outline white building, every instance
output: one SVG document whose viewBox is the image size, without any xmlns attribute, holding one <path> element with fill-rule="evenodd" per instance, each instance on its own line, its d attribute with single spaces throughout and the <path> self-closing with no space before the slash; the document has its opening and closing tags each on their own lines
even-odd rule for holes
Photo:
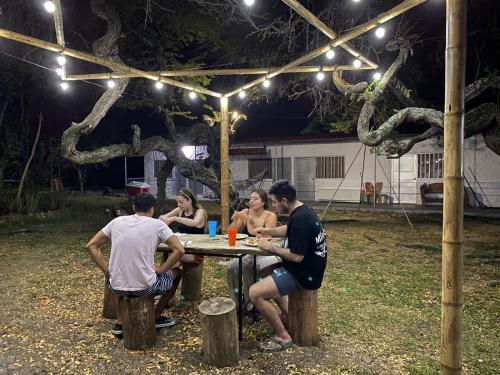
<svg viewBox="0 0 500 375">
<path fill-rule="evenodd" d="M 251 188 L 260 186 L 266 190 L 277 179 L 286 178 L 296 186 L 300 200 L 329 201 L 335 193 L 334 202 L 360 202 L 362 182 L 382 183 L 381 195 L 384 202 L 421 204 L 420 186 L 425 183 L 442 182 L 443 168 L 443 150 L 433 139 L 415 145 L 411 151 L 399 159 L 392 160 L 381 156 L 375 156 L 370 147 L 365 148 L 357 138 L 345 138 L 328 134 L 311 134 L 290 137 L 259 138 L 233 143 L 230 152 L 232 177 L 236 182 L 246 180 L 261 174 L 265 171 L 263 181 L 256 181 L 254 185 L 241 193 L 246 196 Z M 465 184 L 469 205 L 478 205 L 477 200 L 490 207 L 500 207 L 500 157 L 487 148 L 481 134 L 465 140 L 464 151 L 464 173 L 467 180 Z M 200 197 L 208 197 L 212 194 L 209 189 L 185 179 L 174 169 L 172 176 L 167 182 L 167 194 L 173 197 L 180 186 L 187 186 L 195 190 Z M 145 170 L 146 182 L 150 183 L 156 192 L 156 174 L 162 155 L 158 153 L 151 153 L 145 156 Z"/>
</svg>

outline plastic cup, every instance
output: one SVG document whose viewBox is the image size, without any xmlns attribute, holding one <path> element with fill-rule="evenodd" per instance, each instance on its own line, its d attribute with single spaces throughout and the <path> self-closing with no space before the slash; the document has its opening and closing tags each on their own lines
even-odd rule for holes
<svg viewBox="0 0 500 375">
<path fill-rule="evenodd" d="M 230 227 L 227 229 L 228 235 L 228 242 L 229 246 L 235 246 L 236 244 L 236 236 L 237 232 L 236 228 Z"/>
<path fill-rule="evenodd" d="M 214 238 L 216 237 L 217 221 L 208 221 L 208 226 L 209 238 L 213 239 Z"/>
</svg>

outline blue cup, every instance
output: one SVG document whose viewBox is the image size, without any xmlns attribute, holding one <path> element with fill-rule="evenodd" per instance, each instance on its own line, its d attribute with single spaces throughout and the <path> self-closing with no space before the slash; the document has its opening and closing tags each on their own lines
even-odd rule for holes
<svg viewBox="0 0 500 375">
<path fill-rule="evenodd" d="M 208 225 L 209 235 L 210 238 L 215 238 L 216 236 L 217 225 L 217 221 L 208 221 Z"/>
</svg>

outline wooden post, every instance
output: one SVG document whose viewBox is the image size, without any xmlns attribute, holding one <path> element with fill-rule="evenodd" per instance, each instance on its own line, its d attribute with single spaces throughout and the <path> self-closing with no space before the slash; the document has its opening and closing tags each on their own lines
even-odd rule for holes
<svg viewBox="0 0 500 375">
<path fill-rule="evenodd" d="M 118 300 L 118 296 L 114 293 L 108 288 L 108 280 L 109 279 L 105 278 L 105 282 L 103 300 L 103 307 L 102 314 L 103 318 L 108 319 L 116 319 L 117 317 Z"/>
<path fill-rule="evenodd" d="M 224 233 L 229 225 L 229 121 L 228 98 L 223 96 L 220 100 L 221 104 L 221 115 L 220 138 L 220 147 L 221 169 L 221 228 Z"/>
<path fill-rule="evenodd" d="M 290 293 L 289 298 L 288 316 L 289 324 L 289 331 L 293 338 L 295 344 L 302 346 L 314 346 L 319 345 L 320 339 L 318 331 L 318 290 L 299 290 Z"/>
<path fill-rule="evenodd" d="M 196 301 L 200 299 L 201 295 L 202 276 L 203 270 L 203 263 L 184 263 L 182 268 L 183 270 L 181 294 L 185 301 Z"/>
<path fill-rule="evenodd" d="M 120 315 L 123 327 L 123 339 L 125 348 L 131 350 L 144 350 L 154 346 L 156 339 L 156 332 L 154 314 L 154 304 L 152 296 L 147 295 L 139 297 L 119 297 L 119 303 Z"/>
<path fill-rule="evenodd" d="M 237 327 L 236 314 L 236 304 L 232 299 L 224 297 L 217 297 L 202 301 L 199 307 L 201 322 L 203 342 L 203 350 L 204 356 L 208 364 L 223 367 L 234 365 L 238 363 L 239 359 L 239 348 Z"/>
<path fill-rule="evenodd" d="M 463 196 L 464 192 L 463 179 L 464 108 L 465 65 L 466 61 L 466 0 L 447 0 L 445 76 L 444 145 L 444 190 L 443 213 L 442 258 L 441 366 L 441 375 L 452 375 L 462 374 L 462 352 L 463 348 L 462 329 L 463 305 Z"/>
</svg>

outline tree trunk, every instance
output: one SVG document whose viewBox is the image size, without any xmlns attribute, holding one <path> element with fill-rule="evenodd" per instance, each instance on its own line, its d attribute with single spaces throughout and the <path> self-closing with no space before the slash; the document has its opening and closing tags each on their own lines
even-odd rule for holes
<svg viewBox="0 0 500 375">
<path fill-rule="evenodd" d="M 171 174 L 173 169 L 174 165 L 171 161 L 167 159 L 161 169 L 157 179 L 157 192 L 158 206 L 162 208 L 165 204 L 166 196 L 166 181 Z"/>
<path fill-rule="evenodd" d="M 156 341 L 156 333 L 154 313 L 154 301 L 150 295 L 139 297 L 119 297 L 119 302 L 118 304 L 123 327 L 123 340 L 125 348 L 131 350 L 145 350 L 153 346 Z"/>
<path fill-rule="evenodd" d="M 295 343 L 300 346 L 312 346 L 319 345 L 320 339 L 318 331 L 318 290 L 299 290 L 290 293 L 289 298 L 289 313 L 288 317 L 289 321 L 289 329 Z"/>
<path fill-rule="evenodd" d="M 40 133 L 42 123 L 43 119 L 43 115 L 40 111 L 39 116 L 39 120 L 37 132 L 32 148 L 31 153 L 26 164 L 21 177 L 15 200 L 16 204 L 16 205 L 19 209 L 21 205 L 21 195 L 25 179 L 26 179 L 27 172 L 33 158 L 38 141 Z"/>
<path fill-rule="evenodd" d="M 203 300 L 199 307 L 201 320 L 203 343 L 203 352 L 205 359 L 209 365 L 213 365 L 219 367 L 224 367 L 237 364 L 239 360 L 239 350 L 238 333 L 236 317 L 236 306 L 233 300 L 225 297 L 218 297 L 208 300 Z"/>
</svg>

